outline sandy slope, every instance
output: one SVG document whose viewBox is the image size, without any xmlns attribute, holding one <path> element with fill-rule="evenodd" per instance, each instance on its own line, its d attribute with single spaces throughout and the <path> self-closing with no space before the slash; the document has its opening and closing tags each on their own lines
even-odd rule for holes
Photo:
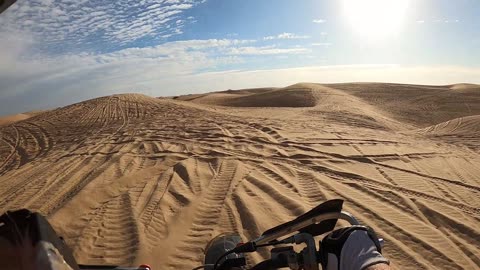
<svg viewBox="0 0 480 270">
<path fill-rule="evenodd" d="M 440 139 L 449 143 L 459 145 L 463 145 L 468 147 L 472 149 L 480 150 L 480 115 L 474 115 L 470 116 L 457 118 L 418 130 L 419 133 L 434 139 Z"/>
<path fill-rule="evenodd" d="M 31 117 L 35 116 L 44 112 L 45 111 L 31 111 L 33 112 L 22 113 L 13 115 L 9 115 L 0 117 L 0 126 L 4 125 L 8 125 L 19 121 L 25 120 Z"/>
<path fill-rule="evenodd" d="M 475 84 L 471 84 L 463 83 L 461 84 L 455 84 L 450 86 L 450 89 L 458 91 L 480 91 L 480 85 Z"/>
<path fill-rule="evenodd" d="M 476 137 L 480 136 L 480 115 L 475 115 L 453 119 L 446 122 L 440 123 L 436 125 L 428 127 L 422 130 L 425 134 L 429 135 L 444 136 L 454 136 L 452 135 L 461 136 L 469 136 Z"/>
<path fill-rule="evenodd" d="M 27 207 L 45 213 L 73 249 L 78 260 L 83 263 L 150 264 L 159 269 L 190 269 L 201 262 L 204 247 L 210 238 L 221 232 L 234 231 L 246 239 L 258 236 L 262 231 L 296 216 L 326 199 L 343 198 L 347 209 L 364 223 L 373 227 L 386 240 L 385 253 L 392 260 L 394 269 L 478 269 L 480 261 L 480 142 L 470 136 L 478 125 L 478 116 L 465 117 L 480 114 L 480 92 L 459 91 L 446 87 L 382 84 L 346 84 L 336 85 L 298 84 L 286 88 L 250 90 L 158 99 L 140 95 L 119 95 L 94 99 L 58 109 L 0 128 L 0 210 Z M 250 263 L 260 260 L 265 253 L 248 258 Z"/>
</svg>

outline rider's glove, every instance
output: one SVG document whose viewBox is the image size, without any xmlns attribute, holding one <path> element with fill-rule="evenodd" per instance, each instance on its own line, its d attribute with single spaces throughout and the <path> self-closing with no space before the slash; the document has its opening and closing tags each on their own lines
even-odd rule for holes
<svg viewBox="0 0 480 270">
<path fill-rule="evenodd" d="M 363 270 L 370 266 L 382 263 L 390 264 L 389 262 L 381 253 L 381 247 L 378 238 L 372 228 L 361 226 L 352 226 L 333 231 L 324 238 L 321 244 L 320 255 L 323 270 Z"/>
</svg>

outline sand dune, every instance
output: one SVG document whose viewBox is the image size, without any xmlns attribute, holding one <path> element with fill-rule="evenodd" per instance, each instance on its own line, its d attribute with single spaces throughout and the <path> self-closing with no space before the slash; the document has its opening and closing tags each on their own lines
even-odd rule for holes
<svg viewBox="0 0 480 270">
<path fill-rule="evenodd" d="M 273 91 L 279 88 L 255 88 L 253 89 L 229 90 L 209 93 L 205 94 L 192 94 L 181 96 L 174 97 L 173 99 L 185 101 L 191 101 L 200 104 L 205 104 L 221 106 L 222 105 L 227 106 L 233 100 L 244 98 L 250 96 L 264 93 Z"/>
<path fill-rule="evenodd" d="M 424 132 L 430 135 L 457 135 L 461 136 L 463 135 L 476 136 L 480 136 L 480 115 L 470 116 L 466 117 L 458 118 L 442 123 L 423 129 Z"/>
<path fill-rule="evenodd" d="M 480 85 L 474 84 L 468 84 L 464 83 L 462 84 L 455 84 L 450 86 L 450 89 L 457 90 L 469 90 L 476 91 L 480 90 Z"/>
<path fill-rule="evenodd" d="M 433 125 L 460 117 L 480 114 L 480 96 L 477 91 L 464 91 L 452 90 L 450 86 L 437 86 L 394 84 L 335 84 L 330 86 L 360 98 L 370 104 L 380 109 L 390 116 L 400 121 L 423 127 Z"/>
<path fill-rule="evenodd" d="M 448 121 L 419 130 L 419 133 L 431 137 L 448 142 L 452 144 L 463 145 L 467 146 L 472 149 L 480 150 L 480 115 L 475 115 L 453 119 Z"/>
<path fill-rule="evenodd" d="M 240 107 L 312 107 L 316 105 L 316 99 L 310 88 L 304 87 L 300 84 L 280 89 L 274 89 L 270 91 L 264 91 L 226 100 L 226 102 L 217 105 L 222 105 Z"/>
<path fill-rule="evenodd" d="M 177 100 L 191 101 L 196 103 L 222 106 L 243 107 L 312 107 L 316 105 L 317 101 L 312 92 L 312 88 L 305 87 L 301 84 L 297 84 L 288 87 L 279 89 L 273 88 L 265 88 L 251 89 L 232 91 L 225 91 L 208 94 L 192 95 L 183 96 L 176 98 Z"/>
<path fill-rule="evenodd" d="M 0 210 L 27 207 L 45 214 L 72 248 L 79 262 L 89 264 L 112 264 L 133 265 L 146 262 L 158 269 L 189 269 L 201 263 L 203 251 L 208 241 L 218 233 L 235 231 L 245 239 L 254 238 L 270 227 L 289 220 L 321 202 L 334 198 L 344 198 L 346 209 L 358 217 L 362 223 L 372 226 L 387 241 L 383 252 L 391 259 L 394 269 L 478 269 L 480 264 L 480 142 L 477 138 L 480 109 L 480 92 L 461 92 L 446 86 L 426 86 L 383 84 L 346 84 L 326 85 L 304 83 L 282 88 L 229 91 L 158 99 L 138 94 L 116 95 L 94 99 L 46 112 L 31 118 L 0 127 Z M 267 255 L 267 251 L 248 257 L 249 264 L 257 262 Z"/>
<path fill-rule="evenodd" d="M 35 116 L 44 112 L 45 111 L 33 111 L 31 112 L 23 113 L 12 115 L 11 115 L 0 117 L 0 126 L 7 125 L 20 121 L 25 120 L 31 117 Z"/>
</svg>

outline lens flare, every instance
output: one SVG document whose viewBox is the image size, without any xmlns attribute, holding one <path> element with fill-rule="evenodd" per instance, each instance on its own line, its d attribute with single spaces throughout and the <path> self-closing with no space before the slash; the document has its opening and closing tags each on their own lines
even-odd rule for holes
<svg viewBox="0 0 480 270">
<path fill-rule="evenodd" d="M 407 15 L 407 11 L 411 0 L 342 0 L 344 15 L 354 31 L 359 34 L 370 37 L 383 37 L 398 34 L 400 31 Z"/>
</svg>

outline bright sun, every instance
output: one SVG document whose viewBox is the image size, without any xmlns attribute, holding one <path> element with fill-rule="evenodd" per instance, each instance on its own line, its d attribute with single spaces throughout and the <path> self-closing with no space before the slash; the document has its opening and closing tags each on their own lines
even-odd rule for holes
<svg viewBox="0 0 480 270">
<path fill-rule="evenodd" d="M 383 37 L 394 34 L 398 34 L 405 19 L 410 0 L 342 0 L 344 13 L 355 32 L 356 32 L 362 35 L 374 38 Z"/>
</svg>

